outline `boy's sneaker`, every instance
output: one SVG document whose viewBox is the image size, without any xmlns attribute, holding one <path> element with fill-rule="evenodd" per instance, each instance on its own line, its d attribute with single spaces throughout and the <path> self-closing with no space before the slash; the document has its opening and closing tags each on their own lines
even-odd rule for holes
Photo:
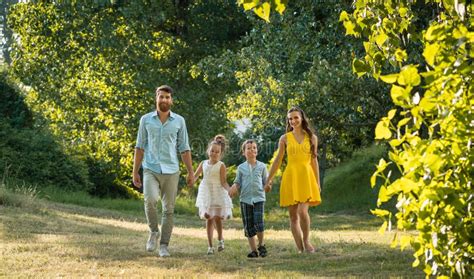
<svg viewBox="0 0 474 279">
<path fill-rule="evenodd" d="M 267 251 L 265 245 L 262 245 L 258 247 L 259 256 L 262 257 L 266 257 L 267 255 Z"/>
<path fill-rule="evenodd" d="M 158 231 L 156 232 L 150 232 L 148 240 L 146 244 L 146 251 L 151 252 L 155 251 L 157 247 L 157 239 L 159 238 L 160 234 L 160 232 Z"/>
<path fill-rule="evenodd" d="M 257 258 L 258 256 L 258 255 L 257 251 L 253 251 L 246 256 L 249 258 Z"/>
<path fill-rule="evenodd" d="M 207 254 L 208 255 L 213 255 L 214 253 L 214 248 L 212 247 L 208 247 Z"/>
<path fill-rule="evenodd" d="M 218 249 L 216 249 L 220 252 L 224 250 L 224 240 L 219 240 L 218 243 Z"/>
<path fill-rule="evenodd" d="M 170 257 L 170 254 L 168 250 L 168 245 L 166 244 L 161 244 L 159 250 L 159 256 L 162 257 Z"/>
</svg>

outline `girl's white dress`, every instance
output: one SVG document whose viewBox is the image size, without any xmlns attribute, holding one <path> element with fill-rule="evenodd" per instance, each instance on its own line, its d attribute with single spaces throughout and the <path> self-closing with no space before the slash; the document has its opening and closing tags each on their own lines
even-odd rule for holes
<svg viewBox="0 0 474 279">
<path fill-rule="evenodd" d="M 203 171 L 203 178 L 199 186 L 196 201 L 196 205 L 199 209 L 199 215 L 201 219 L 206 219 L 205 216 L 206 212 L 211 217 L 218 216 L 225 219 L 228 219 L 232 217 L 232 201 L 228 193 L 222 185 L 220 178 L 220 170 L 223 162 L 219 161 L 214 164 L 209 164 L 209 160 L 205 160 L 202 165 Z"/>
</svg>

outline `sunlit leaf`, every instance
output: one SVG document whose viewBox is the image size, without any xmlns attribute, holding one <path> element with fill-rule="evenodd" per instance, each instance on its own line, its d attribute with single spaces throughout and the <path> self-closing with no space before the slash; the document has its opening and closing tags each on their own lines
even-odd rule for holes
<svg viewBox="0 0 474 279">
<path fill-rule="evenodd" d="M 269 22 L 270 20 L 270 3 L 266 2 L 265 2 L 260 5 L 254 8 L 254 12 L 260 17 L 266 21 Z"/>
<path fill-rule="evenodd" d="M 391 131 L 390 131 L 388 123 L 389 123 L 388 120 L 382 120 L 377 123 L 375 131 L 375 139 L 390 139 L 392 135 Z"/>
<path fill-rule="evenodd" d="M 392 84 L 393 83 L 397 81 L 399 73 L 398 75 L 398 73 L 396 74 L 382 75 L 381 74 L 380 79 L 386 83 Z"/>
</svg>

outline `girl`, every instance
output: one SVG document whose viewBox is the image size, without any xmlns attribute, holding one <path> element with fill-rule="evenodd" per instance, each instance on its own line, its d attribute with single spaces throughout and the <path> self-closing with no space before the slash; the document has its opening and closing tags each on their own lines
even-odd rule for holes
<svg viewBox="0 0 474 279">
<path fill-rule="evenodd" d="M 292 107 L 287 114 L 286 133 L 280 137 L 277 156 L 272 165 L 270 170 L 269 177 L 265 186 L 265 191 L 269 192 L 271 189 L 272 180 L 280 166 L 286 150 L 287 158 L 287 165 L 282 176 L 280 191 L 280 206 L 289 208 L 290 225 L 292 234 L 299 252 L 305 251 L 311 253 L 315 251 L 309 240 L 310 224 L 310 217 L 308 213 L 308 207 L 321 204 L 319 173 L 319 168 L 317 158 L 317 138 L 309 127 L 309 123 L 303 110 L 297 107 Z"/>
<path fill-rule="evenodd" d="M 209 159 L 201 162 L 198 167 L 195 173 L 194 183 L 202 172 L 203 174 L 203 179 L 200 184 L 196 201 L 196 205 L 199 209 L 199 217 L 206 220 L 206 226 L 208 241 L 208 255 L 214 254 L 214 250 L 212 241 L 213 237 L 214 228 L 216 228 L 218 236 L 218 251 L 224 250 L 223 227 L 222 220 L 232 218 L 232 202 L 228 193 L 229 186 L 226 180 L 226 168 L 224 164 L 221 160 L 225 147 L 225 137 L 221 135 L 217 135 L 208 145 L 207 152 Z"/>
</svg>

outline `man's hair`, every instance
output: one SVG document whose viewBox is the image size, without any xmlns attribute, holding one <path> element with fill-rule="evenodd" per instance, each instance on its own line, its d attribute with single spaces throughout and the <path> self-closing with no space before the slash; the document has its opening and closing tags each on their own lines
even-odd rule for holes
<svg viewBox="0 0 474 279">
<path fill-rule="evenodd" d="M 157 88 L 155 93 L 158 94 L 159 91 L 164 91 L 170 93 L 171 95 L 173 94 L 173 90 L 170 86 L 166 85 L 162 85 Z"/>
</svg>

